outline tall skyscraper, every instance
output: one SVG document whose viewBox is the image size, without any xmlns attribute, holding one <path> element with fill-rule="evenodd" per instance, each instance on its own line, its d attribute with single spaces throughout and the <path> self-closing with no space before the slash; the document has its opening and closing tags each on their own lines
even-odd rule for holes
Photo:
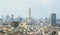
<svg viewBox="0 0 60 35">
<path fill-rule="evenodd" d="M 57 14 L 53 13 L 51 15 L 51 25 L 54 25 L 55 27 L 56 23 L 56 15 Z"/>
<path fill-rule="evenodd" d="M 31 8 L 29 8 L 29 19 L 31 19 Z"/>
<path fill-rule="evenodd" d="M 29 21 L 31 21 L 31 8 L 29 8 Z"/>
</svg>

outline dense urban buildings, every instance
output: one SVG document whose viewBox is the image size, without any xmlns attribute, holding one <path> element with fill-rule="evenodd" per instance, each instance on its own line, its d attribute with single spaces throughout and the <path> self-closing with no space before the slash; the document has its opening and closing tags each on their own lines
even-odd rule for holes
<svg viewBox="0 0 60 35">
<path fill-rule="evenodd" d="M 0 35 L 60 35 L 59 32 L 60 34 L 60 19 L 57 19 L 56 17 L 56 13 L 51 13 L 51 15 L 48 19 L 47 17 L 45 18 L 35 19 L 32 17 L 30 16 L 32 16 L 31 13 L 31 8 L 29 8 L 29 16 L 25 18 L 19 16 L 17 17 L 16 18 L 14 14 L 10 15 L 12 16 L 7 15 L 6 17 L 0 18 Z M 15 18 L 14 19 L 14 17 L 15 17 Z"/>
</svg>

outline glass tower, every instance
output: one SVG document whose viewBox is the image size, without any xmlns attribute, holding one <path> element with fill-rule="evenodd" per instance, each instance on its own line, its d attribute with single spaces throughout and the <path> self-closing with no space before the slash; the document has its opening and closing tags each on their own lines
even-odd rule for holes
<svg viewBox="0 0 60 35">
<path fill-rule="evenodd" d="M 57 14 L 53 13 L 51 15 L 51 23 L 52 25 L 56 25 L 56 15 Z"/>
</svg>

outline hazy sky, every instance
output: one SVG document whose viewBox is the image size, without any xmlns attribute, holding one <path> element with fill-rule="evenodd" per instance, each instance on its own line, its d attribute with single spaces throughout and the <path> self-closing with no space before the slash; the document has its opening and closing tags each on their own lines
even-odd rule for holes
<svg viewBox="0 0 60 35">
<path fill-rule="evenodd" d="M 37 18 L 42 18 L 40 17 L 44 18 L 42 17 L 46 18 L 44 17 L 50 17 L 51 12 L 52 13 L 56 13 L 58 18 L 60 18 L 60 9 L 59 11 L 60 7 L 60 0 L 0 0 L 0 18 L 3 14 L 3 16 L 14 14 L 16 16 L 14 17 L 20 16 L 24 17 L 28 17 L 28 11 L 30 7 L 31 9 L 32 17 Z"/>
</svg>

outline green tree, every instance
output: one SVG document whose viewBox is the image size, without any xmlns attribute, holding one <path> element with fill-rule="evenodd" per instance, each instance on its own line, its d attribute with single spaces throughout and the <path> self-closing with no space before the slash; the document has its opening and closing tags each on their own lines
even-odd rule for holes
<svg viewBox="0 0 60 35">
<path fill-rule="evenodd" d="M 14 20 L 11 24 L 12 27 L 15 27 L 19 26 L 19 22 L 15 21 Z"/>
</svg>

